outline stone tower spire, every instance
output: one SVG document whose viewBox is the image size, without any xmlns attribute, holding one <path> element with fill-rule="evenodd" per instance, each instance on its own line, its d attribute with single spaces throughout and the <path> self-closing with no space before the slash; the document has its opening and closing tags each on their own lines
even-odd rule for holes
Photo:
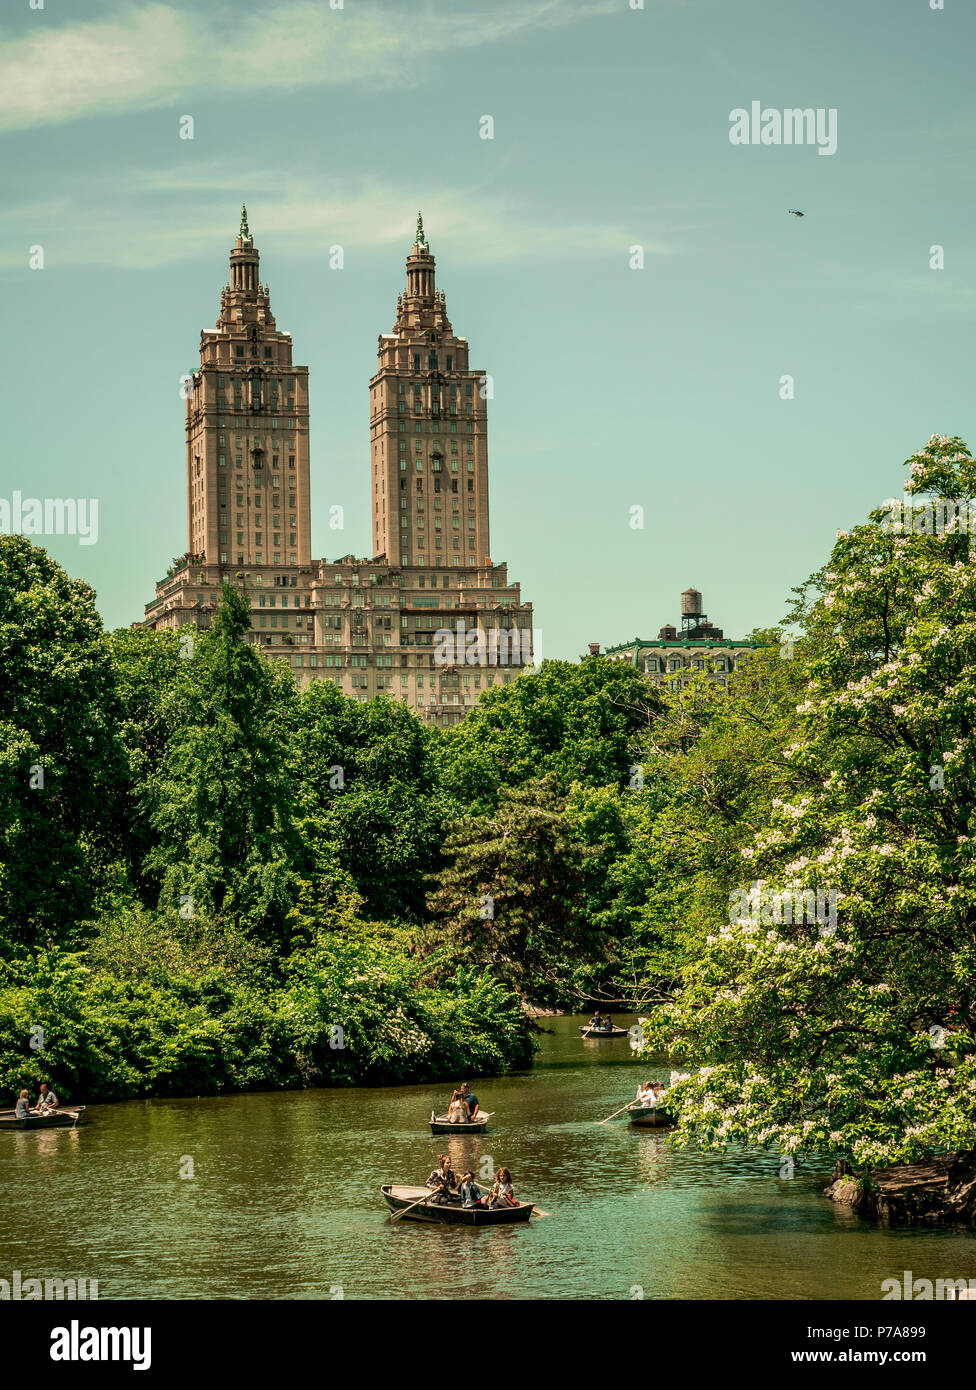
<svg viewBox="0 0 976 1390">
<path fill-rule="evenodd" d="M 293 365 L 291 335 L 277 330 L 267 287 L 259 281 L 259 255 L 249 229 L 246 206 L 242 206 L 239 234 L 230 252 L 230 284 L 223 287 L 216 330 L 201 333 L 200 368 L 194 375 L 186 413 L 189 551 L 218 566 L 257 568 L 311 563 L 307 367 Z"/>
<path fill-rule="evenodd" d="M 415 241 L 406 260 L 407 287 L 398 298 L 394 332 L 379 337 L 377 371 L 371 382 L 371 433 L 373 532 L 374 555 L 385 554 L 392 564 L 462 570 L 487 564 L 490 557 L 485 374 L 470 368 L 468 340 L 455 335 L 447 316 L 444 294 L 435 288 L 435 262 L 418 213 Z"/>
</svg>

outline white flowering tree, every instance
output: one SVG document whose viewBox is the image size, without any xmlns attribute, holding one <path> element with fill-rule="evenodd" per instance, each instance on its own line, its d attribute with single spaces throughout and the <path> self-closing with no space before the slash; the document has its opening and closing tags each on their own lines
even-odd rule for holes
<svg viewBox="0 0 976 1390">
<path fill-rule="evenodd" d="M 681 1115 L 677 1142 L 761 1144 L 795 1157 L 814 1152 L 848 1158 L 858 1170 L 976 1146 L 976 824 L 976 548 L 968 524 L 976 535 L 976 462 L 961 439 L 934 436 L 911 460 L 906 486 L 913 508 L 880 508 L 850 533 L 839 532 L 828 567 L 799 591 L 795 613 L 805 632 L 794 653 L 807 684 L 793 741 L 784 751 L 795 774 L 794 793 L 772 801 L 767 823 L 742 850 L 741 888 L 730 893 L 730 918 L 699 925 L 704 938 L 686 960 L 675 996 L 646 1022 L 648 1048 L 666 1050 L 692 1073 L 674 1088 L 669 1106 Z"/>
</svg>

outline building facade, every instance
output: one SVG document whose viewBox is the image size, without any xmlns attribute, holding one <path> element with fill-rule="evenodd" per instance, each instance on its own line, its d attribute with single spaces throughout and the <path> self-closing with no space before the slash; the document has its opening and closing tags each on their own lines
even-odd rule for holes
<svg viewBox="0 0 976 1390">
<path fill-rule="evenodd" d="M 176 559 L 145 612 L 151 627 L 210 626 L 223 582 L 235 583 L 251 600 L 252 640 L 269 656 L 289 662 L 299 683 L 328 678 L 355 699 L 387 694 L 441 725 L 457 723 L 488 686 L 509 682 L 533 660 L 532 609 L 490 554 L 486 407 L 491 379 L 469 367 L 468 341 L 453 334 L 420 217 L 392 333 L 379 336 L 377 371 L 370 383 L 372 556 L 311 559 L 308 369 L 293 363 L 291 336 L 278 331 L 244 209 L 215 330 L 201 333 L 200 369 L 185 381 L 188 551 Z"/>
<path fill-rule="evenodd" d="M 722 630 L 713 626 L 702 610 L 702 595 L 697 589 L 688 589 L 681 594 L 681 629 L 669 624 L 661 628 L 657 639 L 638 639 L 607 648 L 603 654 L 607 659 L 627 662 L 645 673 L 656 687 L 677 690 L 695 674 L 700 673 L 724 687 L 728 686 L 731 673 L 762 644 L 746 640 L 726 639 Z M 600 654 L 599 643 L 591 643 L 590 654 Z"/>
</svg>

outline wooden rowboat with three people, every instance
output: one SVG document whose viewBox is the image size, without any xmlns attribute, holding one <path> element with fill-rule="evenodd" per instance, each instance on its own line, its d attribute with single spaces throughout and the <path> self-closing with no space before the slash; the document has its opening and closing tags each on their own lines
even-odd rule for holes
<svg viewBox="0 0 976 1390">
<path fill-rule="evenodd" d="M 13 1109 L 0 1110 L 0 1130 L 10 1130 L 41 1129 L 59 1127 L 74 1127 L 85 1122 L 85 1106 L 60 1108 L 44 1114 L 31 1113 L 19 1117 Z"/>
<path fill-rule="evenodd" d="M 608 1026 L 581 1025 L 579 1031 L 584 1038 L 618 1038 L 628 1036 L 628 1030 L 612 1025 Z"/>
<path fill-rule="evenodd" d="M 402 1219 L 438 1223 L 461 1224 L 472 1226 L 487 1226 L 529 1221 L 533 1211 L 533 1203 L 520 1203 L 514 1206 L 497 1209 L 487 1206 L 472 1207 L 432 1201 L 433 1193 L 429 1188 L 384 1184 L 381 1188 L 382 1195 L 392 1214 L 402 1213 Z"/>
</svg>

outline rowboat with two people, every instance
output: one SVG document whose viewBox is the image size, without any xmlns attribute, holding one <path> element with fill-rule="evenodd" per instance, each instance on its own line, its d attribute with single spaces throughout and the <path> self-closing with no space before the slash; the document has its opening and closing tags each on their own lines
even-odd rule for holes
<svg viewBox="0 0 976 1390">
<path fill-rule="evenodd" d="M 626 1113 L 631 1124 L 637 1127 L 666 1128 L 676 1124 L 673 1118 L 666 1109 L 664 1102 L 667 1092 L 662 1083 L 643 1083 L 638 1089 L 636 1098 L 603 1120 L 596 1123 L 603 1124 L 616 1117 Z"/>
<path fill-rule="evenodd" d="M 58 1127 L 75 1127 L 85 1122 L 85 1106 L 53 1110 L 43 1114 L 30 1113 L 19 1116 L 15 1110 L 0 1110 L 0 1130 L 44 1129 Z"/>
<path fill-rule="evenodd" d="M 74 1127 L 83 1122 L 85 1106 L 62 1108 L 58 1097 L 47 1081 L 41 1083 L 36 1103 L 31 1105 L 28 1091 L 25 1087 L 19 1091 L 14 1109 L 0 1110 L 0 1129 L 31 1129 L 61 1127 Z"/>
<path fill-rule="evenodd" d="M 446 1113 L 439 1115 L 432 1110 L 430 1117 L 430 1127 L 432 1135 L 444 1134 L 483 1133 L 487 1128 L 488 1120 L 493 1112 L 482 1111 L 477 1097 L 466 1082 L 454 1089 Z"/>
<path fill-rule="evenodd" d="M 627 1036 L 627 1030 L 615 1026 L 610 1015 L 602 1016 L 597 1010 L 587 1025 L 581 1025 L 579 1031 L 583 1037 L 596 1038 L 614 1038 Z"/>
<path fill-rule="evenodd" d="M 628 1106 L 627 1113 L 631 1124 L 637 1127 L 646 1127 L 657 1128 L 674 1126 L 675 1121 L 665 1108 L 664 1100 L 666 1095 L 666 1089 L 661 1082 L 647 1083 L 638 1088 L 636 1099 Z"/>
</svg>

